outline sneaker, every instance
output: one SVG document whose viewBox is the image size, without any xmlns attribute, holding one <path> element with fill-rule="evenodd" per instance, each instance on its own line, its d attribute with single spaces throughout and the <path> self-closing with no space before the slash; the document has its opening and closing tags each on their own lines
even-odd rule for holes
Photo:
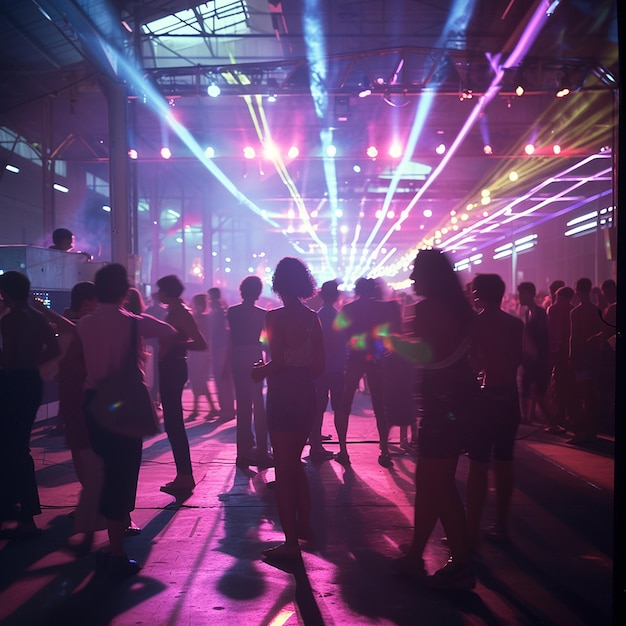
<svg viewBox="0 0 626 626">
<path fill-rule="evenodd" d="M 324 461 L 332 459 L 335 454 L 327 450 L 322 447 L 318 448 L 320 449 L 315 448 L 310 450 L 309 456 L 311 460 L 316 461 Z"/>
<path fill-rule="evenodd" d="M 135 559 L 130 559 L 125 555 L 118 557 L 109 557 L 108 568 L 108 572 L 110 576 L 119 579 L 127 578 L 136 574 L 141 570 L 141 566 Z"/>
<path fill-rule="evenodd" d="M 334 460 L 336 461 L 345 467 L 350 467 L 351 463 L 349 456 L 347 452 L 340 451 L 334 455 Z"/>
<path fill-rule="evenodd" d="M 187 476 L 183 477 L 178 477 L 174 480 L 160 487 L 160 491 L 176 497 L 189 497 L 195 488 L 195 482 L 191 476 Z"/>
<path fill-rule="evenodd" d="M 272 456 L 268 454 L 260 454 L 255 462 L 250 464 L 256 465 L 258 469 L 266 469 L 275 466 L 274 460 Z"/>
<path fill-rule="evenodd" d="M 409 554 L 407 554 L 392 561 L 392 568 L 397 574 L 403 577 L 408 578 L 421 583 L 426 582 L 428 577 L 424 565 L 423 559 L 418 559 Z"/>
<path fill-rule="evenodd" d="M 434 573 L 432 576 L 428 577 L 428 586 L 433 589 L 450 590 L 470 590 L 474 588 L 476 583 L 473 571 L 469 563 L 458 563 L 449 558 L 445 566 Z"/>
<path fill-rule="evenodd" d="M 390 453 L 381 453 L 379 457 L 378 458 L 378 462 L 382 467 L 389 468 L 393 467 L 393 462 L 389 454 Z"/>
</svg>

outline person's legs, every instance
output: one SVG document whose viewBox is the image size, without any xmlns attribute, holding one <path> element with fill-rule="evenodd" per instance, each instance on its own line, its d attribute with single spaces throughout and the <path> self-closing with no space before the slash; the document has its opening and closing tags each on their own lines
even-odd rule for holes
<svg viewBox="0 0 626 626">
<path fill-rule="evenodd" d="M 474 460 L 470 460 L 470 464 L 467 485 L 467 525 L 468 543 L 471 550 L 477 548 L 480 542 L 482 513 L 487 492 L 488 486 L 488 463 Z"/>
<path fill-rule="evenodd" d="M 379 459 L 379 463 L 384 466 L 388 466 L 392 465 L 388 450 L 388 442 L 389 428 L 386 417 L 384 398 L 384 386 L 382 365 L 374 364 L 367 367 L 367 379 L 372 405 L 374 411 L 379 437 L 379 443 L 381 454 Z"/>
<path fill-rule="evenodd" d="M 301 454 L 307 438 L 306 434 L 282 432 L 283 433 L 272 432 L 271 439 L 274 456 L 276 479 L 276 500 L 279 518 L 285 537 L 285 543 L 277 548 L 266 552 L 267 557 L 271 554 L 278 556 L 296 556 L 299 552 L 298 538 L 300 534 L 309 531 L 310 517 L 310 498 L 308 482 L 301 461 Z"/>
<path fill-rule="evenodd" d="M 176 478 L 183 477 L 187 484 L 191 485 L 193 475 L 188 440 L 183 419 L 182 398 L 182 393 L 187 377 L 187 367 L 185 359 L 172 359 L 160 362 L 160 393 L 163 410 L 164 426 L 170 442 L 176 466 L 177 474 Z"/>
<path fill-rule="evenodd" d="M 254 439 L 252 433 L 252 406 L 253 402 L 251 390 L 250 369 L 250 364 L 246 371 L 240 367 L 233 368 L 233 379 L 235 391 L 236 403 L 236 434 L 237 462 L 243 464 L 249 464 L 252 460 L 252 450 L 254 446 Z"/>
<path fill-rule="evenodd" d="M 340 403 L 338 408 L 335 412 L 335 426 L 337 433 L 340 447 L 340 451 L 338 459 L 343 459 L 347 462 L 349 462 L 347 450 L 347 434 L 349 417 L 352 406 L 353 399 L 363 373 L 362 368 L 352 364 L 348 364 L 344 378 L 344 384 Z"/>
<path fill-rule="evenodd" d="M 496 500 L 496 518 L 495 531 L 507 535 L 507 527 L 508 515 L 514 487 L 514 470 L 513 461 L 494 460 L 494 469 Z"/>
<path fill-rule="evenodd" d="M 263 382 L 256 383 L 249 379 L 249 385 L 250 385 L 253 409 L 254 429 L 256 441 L 257 454 L 260 458 L 268 456 L 268 428 L 267 417 L 263 393 Z"/>
<path fill-rule="evenodd" d="M 12 436 L 9 452 L 13 473 L 14 487 L 20 506 L 19 526 L 27 530 L 35 530 L 35 525 L 33 517 L 40 514 L 41 510 L 33 459 L 30 450 L 30 441 L 32 428 L 42 396 L 43 385 L 39 373 L 35 370 L 22 372 L 16 371 L 10 373 L 8 393 L 9 391 L 10 400 L 6 409 L 9 415 L 13 417 L 11 428 Z"/>
</svg>

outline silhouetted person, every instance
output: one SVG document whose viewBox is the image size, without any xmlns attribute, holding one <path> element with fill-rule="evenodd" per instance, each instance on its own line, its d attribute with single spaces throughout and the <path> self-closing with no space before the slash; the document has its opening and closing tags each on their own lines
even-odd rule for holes
<svg viewBox="0 0 626 626">
<path fill-rule="evenodd" d="M 205 350 L 208 344 L 200 332 L 190 311 L 181 298 L 185 286 L 176 275 L 168 275 L 157 280 L 158 296 L 160 301 L 167 306 L 168 312 L 165 321 L 176 329 L 177 333 L 176 341 L 169 350 L 160 352 L 158 364 L 159 368 L 160 394 L 163 410 L 164 427 L 171 445 L 176 467 L 175 479 L 161 486 L 161 490 L 180 499 L 184 499 L 189 496 L 195 487 L 189 445 L 183 418 L 182 393 L 188 379 L 187 350 Z"/>
<path fill-rule="evenodd" d="M 595 385 L 595 370 L 597 366 L 597 344 L 590 339 L 604 330 L 599 309 L 591 302 L 590 295 L 592 284 L 588 278 L 582 278 L 576 281 L 574 289 L 579 303 L 570 313 L 571 326 L 570 339 L 570 356 L 574 373 L 576 396 L 576 414 L 572 420 L 571 429 L 574 435 L 567 443 L 578 444 L 590 442 L 596 440 L 596 411 L 597 407 Z"/>
<path fill-rule="evenodd" d="M 324 342 L 325 360 L 324 370 L 316 382 L 317 393 L 319 405 L 315 421 L 309 439 L 311 460 L 327 460 L 333 458 L 333 453 L 323 448 L 321 432 L 324 414 L 330 398 L 331 409 L 335 412 L 339 409 L 344 383 L 344 370 L 347 353 L 347 347 L 345 337 L 336 323 L 338 312 L 334 305 L 339 298 L 338 284 L 335 279 L 322 284 L 319 292 L 323 305 L 317 312 L 322 328 Z"/>
<path fill-rule="evenodd" d="M 347 434 L 349 417 L 355 393 L 362 377 L 366 377 L 379 435 L 380 455 L 378 459 L 379 464 L 390 468 L 393 464 L 388 451 L 388 438 L 389 428 L 386 417 L 383 381 L 383 361 L 386 350 L 385 339 L 388 334 L 399 332 L 401 324 L 399 308 L 395 302 L 384 302 L 378 299 L 377 287 L 374 280 L 362 278 L 355 283 L 355 292 L 357 299 L 345 305 L 340 311 L 338 322 L 348 346 L 348 353 L 345 368 L 344 386 L 339 407 L 335 414 L 335 423 L 341 450 L 334 456 L 337 461 L 346 466 L 351 465 L 347 449 Z"/>
<path fill-rule="evenodd" d="M 507 519 L 514 485 L 513 453 L 516 434 L 520 420 L 520 408 L 517 385 L 517 371 L 522 359 L 522 341 L 524 326 L 521 320 L 501 310 L 501 304 L 505 291 L 505 283 L 497 274 L 478 274 L 473 282 L 474 299 L 481 311 L 475 321 L 470 352 L 472 368 L 483 380 L 483 390 L 481 406 L 480 427 L 475 429 L 471 436 L 469 450 L 470 466 L 467 487 L 467 518 L 469 548 L 476 549 L 480 543 L 482 510 L 487 493 L 489 460 L 493 455 L 496 498 L 496 522 L 487 535 L 497 541 L 508 541 Z"/>
<path fill-rule="evenodd" d="M 535 410 L 538 405 L 546 421 L 550 422 L 550 410 L 547 394 L 551 371 L 549 357 L 549 347 L 550 343 L 547 316 L 546 311 L 535 302 L 536 290 L 534 283 L 529 282 L 523 282 L 518 285 L 519 303 L 524 309 L 523 317 L 524 321 L 523 352 L 521 368 L 521 387 L 520 392 L 521 398 L 522 422 L 531 423 L 535 418 Z"/>
<path fill-rule="evenodd" d="M 130 513 L 134 510 L 138 477 L 142 454 L 142 440 L 115 434 L 98 423 L 89 408 L 100 382 L 124 366 L 131 348 L 130 343 L 133 320 L 135 320 L 137 333 L 137 354 L 139 359 L 141 338 L 158 337 L 165 342 L 174 340 L 175 331 L 171 326 L 149 316 L 136 316 L 122 307 L 129 286 L 126 268 L 113 262 L 97 271 L 94 280 L 98 304 L 94 311 L 77 321 L 77 330 L 82 346 L 86 371 L 84 408 L 91 447 L 101 459 L 104 467 L 104 478 L 98 511 L 106 520 L 110 546 L 109 551 L 105 556 L 109 572 L 115 577 L 124 577 L 137 573 L 141 567 L 135 560 L 128 558 L 124 551 L 125 532 L 128 527 Z"/>
<path fill-rule="evenodd" d="M 64 228 L 58 228 L 54 230 L 52 235 L 53 245 L 49 246 L 50 249 L 65 251 L 69 251 L 73 248 L 74 242 L 74 236 L 72 232 L 68 229 Z"/>
<path fill-rule="evenodd" d="M 206 416 L 207 421 L 217 417 L 219 413 L 213 399 L 208 385 L 210 374 L 210 352 L 208 347 L 203 350 L 193 350 L 188 355 L 188 365 L 189 381 L 193 397 L 193 408 L 187 420 L 191 421 L 199 415 L 199 406 L 200 398 L 204 396 L 208 402 L 209 411 Z M 193 296 L 191 303 L 193 317 L 201 334 L 208 340 L 210 332 L 209 319 L 207 311 L 208 306 L 207 299 L 207 294 L 201 293 Z"/>
<path fill-rule="evenodd" d="M 253 364 L 263 360 L 263 347 L 261 337 L 265 330 L 266 311 L 255 304 L 261 294 L 263 286 L 261 279 L 257 276 L 246 276 L 239 285 L 242 303 L 229 307 L 227 314 L 232 350 L 232 372 L 236 401 L 236 440 L 237 450 L 236 465 L 244 470 L 250 465 L 256 465 L 261 468 L 273 465 L 272 459 L 268 454 L 268 429 L 262 382 L 254 382 L 250 376 L 250 369 Z"/>
<path fill-rule="evenodd" d="M 140 291 L 134 287 L 130 287 L 127 294 L 123 307 L 127 310 L 135 314 L 136 315 L 140 315 L 145 312 L 146 308 L 143 298 Z"/>
<path fill-rule="evenodd" d="M 283 307 L 267 312 L 266 321 L 271 359 L 267 364 L 257 366 L 252 369 L 253 380 L 259 381 L 267 376 L 267 410 L 269 430 L 274 454 L 276 481 L 276 499 L 279 517 L 285 537 L 284 543 L 263 553 L 269 559 L 292 559 L 300 557 L 299 539 L 310 539 L 310 494 L 308 482 L 301 460 L 302 451 L 311 430 L 317 410 L 315 381 L 324 368 L 324 348 L 321 327 L 317 314 L 305 306 L 302 301 L 314 296 L 314 282 L 307 267 L 298 259 L 286 257 L 279 262 L 274 273 L 272 288 L 281 298 Z"/>
<path fill-rule="evenodd" d="M 397 569 L 423 583 L 435 588 L 470 589 L 476 584 L 470 564 L 464 506 L 456 485 L 455 476 L 459 456 L 467 443 L 468 432 L 476 427 L 471 403 L 478 393 L 478 384 L 470 366 L 469 353 L 472 328 L 475 313 L 448 258 L 439 249 L 420 250 L 415 260 L 411 277 L 416 295 L 423 297 L 415 305 L 413 344 L 399 337 L 395 339 L 396 349 L 411 358 L 422 371 L 418 396 L 422 415 L 418 435 L 419 454 L 416 466 L 415 483 L 414 529 L 409 553 L 395 562 Z M 439 518 L 446 533 L 451 556 L 446 565 L 427 578 L 422 553 Z"/>
<path fill-rule="evenodd" d="M 0 295 L 8 312 L 0 318 L 0 335 L 2 339 L 2 350 L 0 354 L 0 476 L 0 524 L 8 518 L 15 505 L 19 504 L 18 524 L 14 529 L 2 529 L 2 538 L 15 539 L 35 537 L 40 533 L 33 518 L 41 511 L 33 460 L 30 451 L 30 435 L 43 394 L 43 385 L 39 370 L 40 366 L 60 355 L 60 347 L 52 329 L 42 314 L 29 304 L 30 281 L 25 275 L 17 271 L 8 271 L 0 275 Z"/>
<path fill-rule="evenodd" d="M 570 317 L 572 306 L 571 302 L 574 296 L 574 290 L 567 286 L 561 286 L 556 293 L 555 302 L 547 309 L 550 343 L 550 357 L 552 368 L 553 395 L 554 413 L 545 431 L 554 434 L 559 434 L 563 432 L 573 414 L 573 404 L 575 400 L 574 378 L 569 355 L 569 344 L 571 324 Z"/>
<path fill-rule="evenodd" d="M 607 303 L 607 307 L 615 303 L 617 299 L 617 291 L 616 282 L 612 279 L 607 279 L 602 282 L 600 287 L 605 299 Z"/>
<path fill-rule="evenodd" d="M 233 419 L 235 415 L 234 385 L 232 376 L 231 359 L 231 345 L 225 307 L 222 302 L 220 288 L 213 287 L 208 290 L 209 302 L 209 318 L 210 334 L 209 341 L 213 375 L 217 393 L 221 417 L 227 419 Z"/>
<path fill-rule="evenodd" d="M 159 341 L 155 339 L 146 339 L 145 344 L 147 357 L 150 361 L 150 366 L 147 370 L 146 375 L 149 386 L 152 399 L 156 407 L 160 409 L 159 402 L 159 380 L 158 371 L 159 373 L 158 363 Z M 164 321 L 167 314 L 167 310 L 158 299 L 158 292 L 153 291 L 151 297 L 151 304 L 145 310 L 145 314 L 150 315 L 155 318 Z"/>
</svg>

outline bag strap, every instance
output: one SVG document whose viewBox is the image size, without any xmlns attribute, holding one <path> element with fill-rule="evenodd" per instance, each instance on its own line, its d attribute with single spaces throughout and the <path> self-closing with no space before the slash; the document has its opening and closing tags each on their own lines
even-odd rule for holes
<svg viewBox="0 0 626 626">
<path fill-rule="evenodd" d="M 138 366 L 137 359 L 137 320 L 134 316 L 131 319 L 130 342 L 127 357 L 128 366 L 135 368 Z"/>
</svg>

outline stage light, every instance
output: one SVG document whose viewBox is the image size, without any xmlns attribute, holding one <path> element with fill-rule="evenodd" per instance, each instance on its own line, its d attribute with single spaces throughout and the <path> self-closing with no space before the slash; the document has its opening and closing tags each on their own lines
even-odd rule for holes
<svg viewBox="0 0 626 626">
<path fill-rule="evenodd" d="M 356 164 L 353 166 L 353 170 L 355 173 L 359 173 L 361 172 L 361 168 L 360 165 Z"/>
<path fill-rule="evenodd" d="M 215 155 L 215 151 L 213 147 L 209 146 L 205 149 L 204 153 L 207 158 L 213 158 Z"/>
<path fill-rule="evenodd" d="M 378 155 L 378 149 L 374 146 L 372 145 L 367 148 L 366 153 L 369 158 L 375 159 Z"/>
<path fill-rule="evenodd" d="M 443 155 L 445 153 L 446 149 L 446 148 L 445 144 L 441 143 L 435 148 L 435 152 L 439 155 Z"/>
<path fill-rule="evenodd" d="M 263 151 L 264 156 L 266 159 L 273 160 L 279 156 L 279 152 L 278 148 L 275 143 L 270 141 L 265 144 Z"/>
<path fill-rule="evenodd" d="M 524 147 L 524 151 L 527 155 L 531 155 L 534 153 L 535 149 L 534 145 L 530 143 Z"/>
<path fill-rule="evenodd" d="M 161 157 L 166 160 L 171 158 L 172 155 L 171 150 L 167 147 L 162 147 L 160 151 Z"/>
<path fill-rule="evenodd" d="M 136 149 L 132 149 L 132 148 L 128 150 L 128 155 L 130 159 L 136 160 L 138 157 L 138 153 Z"/>
<path fill-rule="evenodd" d="M 219 96 L 221 92 L 221 90 L 219 86 L 214 83 L 212 83 L 208 86 L 207 90 L 207 94 L 211 97 L 215 98 Z"/>
<path fill-rule="evenodd" d="M 108 205 L 103 205 L 102 208 L 103 211 L 107 212 L 111 212 L 111 207 Z"/>
<path fill-rule="evenodd" d="M 518 85 L 515 90 L 516 95 L 519 97 L 521 97 L 525 92 L 525 90 L 523 86 L 522 85 Z"/>
<path fill-rule="evenodd" d="M 54 189 L 58 191 L 64 193 L 68 193 L 70 189 L 60 184 L 56 184 L 56 182 L 53 186 Z"/>
<path fill-rule="evenodd" d="M 299 155 L 299 149 L 295 146 L 291 146 L 289 149 L 288 154 L 289 158 L 294 159 L 298 157 Z"/>
<path fill-rule="evenodd" d="M 277 95 L 275 94 L 270 94 L 269 96 L 268 94 L 267 100 L 268 102 L 273 103 L 277 101 Z"/>
<path fill-rule="evenodd" d="M 509 180 L 512 182 L 516 182 L 519 178 L 519 174 L 515 171 L 511 171 L 508 176 Z"/>
<path fill-rule="evenodd" d="M 400 158 L 402 154 L 402 147 L 398 144 L 392 144 L 392 145 L 389 149 L 389 155 L 393 158 Z"/>
<path fill-rule="evenodd" d="M 246 146 L 243 150 L 243 154 L 246 159 L 254 159 L 256 155 L 254 148 L 250 146 Z"/>
<path fill-rule="evenodd" d="M 561 98 L 565 97 L 570 94 L 570 89 L 566 87 L 559 89 L 555 94 L 557 98 Z"/>
<path fill-rule="evenodd" d="M 561 148 L 559 144 L 555 144 L 553 147 L 553 152 L 556 156 L 557 155 L 561 153 Z"/>
<path fill-rule="evenodd" d="M 485 155 L 491 155 L 493 152 L 492 146 L 489 144 L 485 144 L 483 147 L 483 151 Z"/>
<path fill-rule="evenodd" d="M 333 145 L 331 144 L 327 146 L 326 151 L 327 156 L 331 158 L 336 156 L 337 152 L 337 148 Z"/>
<path fill-rule="evenodd" d="M 6 170 L 13 173 L 19 173 L 20 171 L 21 170 L 17 167 L 9 164 L 8 163 L 5 167 Z"/>
<path fill-rule="evenodd" d="M 425 209 L 423 212 L 423 216 L 427 218 L 433 217 L 432 216 L 432 210 L 429 209 Z"/>
<path fill-rule="evenodd" d="M 358 94 L 359 99 L 360 98 L 364 98 L 372 94 L 372 90 L 369 88 L 361 90 Z"/>
</svg>

